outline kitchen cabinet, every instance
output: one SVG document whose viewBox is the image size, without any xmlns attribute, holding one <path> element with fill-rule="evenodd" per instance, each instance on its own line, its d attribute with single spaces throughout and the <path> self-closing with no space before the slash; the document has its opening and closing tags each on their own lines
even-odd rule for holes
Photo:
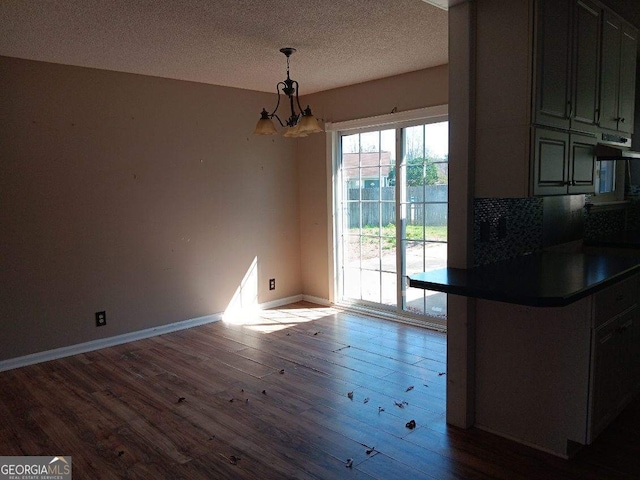
<svg viewBox="0 0 640 480">
<path fill-rule="evenodd" d="M 535 19 L 535 81 L 534 98 L 535 108 L 533 121 L 535 124 L 587 132 L 595 132 L 597 125 L 599 79 L 600 63 L 600 40 L 601 10 L 598 5 L 587 0 L 538 0 L 536 4 Z"/>
<path fill-rule="evenodd" d="M 582 161 L 574 164 L 579 170 L 576 177 L 563 176 L 571 166 L 571 135 L 593 135 L 596 139 L 601 131 L 629 132 L 632 127 L 634 108 L 637 31 L 597 0 L 532 0 L 521 2 L 509 0 L 484 0 L 476 5 L 477 14 L 475 144 L 475 196 L 479 198 L 506 197 L 526 197 L 536 195 L 562 195 L 574 193 L 593 193 L 595 185 L 590 176 L 587 141 L 581 137 L 578 146 Z M 553 143 L 538 144 L 540 128 L 560 130 L 570 135 L 563 138 L 564 146 Z M 539 153 L 551 149 L 563 161 L 555 166 Z M 609 25 L 619 25 L 619 31 L 614 36 Z M 538 175 L 552 180 L 540 182 Z"/>
<path fill-rule="evenodd" d="M 593 360 L 594 384 L 592 390 L 592 403 L 590 413 L 590 436 L 594 438 L 604 429 L 613 418 L 618 396 L 618 386 L 619 379 L 613 374 L 617 369 L 617 356 L 620 349 L 619 338 L 616 333 L 618 323 L 616 319 L 603 325 L 595 331 L 593 342 Z"/>
<path fill-rule="evenodd" d="M 476 323 L 476 426 L 563 457 L 569 457 L 583 445 L 590 444 L 623 409 L 638 391 L 640 347 L 638 293 L 638 274 L 564 307 L 532 307 L 477 299 Z"/>
<path fill-rule="evenodd" d="M 631 278 L 595 295 L 595 313 L 592 337 L 592 371 L 589 396 L 590 400 L 588 427 L 588 443 L 594 440 L 599 433 L 621 412 L 637 389 L 638 375 L 638 354 L 640 354 L 639 322 L 638 293 L 638 275 Z"/>
<path fill-rule="evenodd" d="M 637 42 L 637 31 L 628 26 L 617 16 L 605 10 L 602 31 L 602 68 L 601 79 L 600 116 L 599 123 L 602 128 L 618 132 L 629 134 L 633 133 L 634 115 L 636 62 Z"/>
<path fill-rule="evenodd" d="M 538 127 L 534 129 L 533 138 L 534 186 L 533 191 L 534 195 L 551 195 L 589 193 L 594 191 L 595 183 L 595 151 L 596 137 Z"/>
</svg>

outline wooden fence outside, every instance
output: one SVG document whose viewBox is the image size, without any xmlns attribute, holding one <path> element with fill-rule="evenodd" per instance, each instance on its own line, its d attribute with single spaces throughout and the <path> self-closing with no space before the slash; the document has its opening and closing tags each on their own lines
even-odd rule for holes
<svg viewBox="0 0 640 480">
<path fill-rule="evenodd" d="M 396 220 L 395 207 L 395 187 L 356 188 L 348 189 L 348 201 L 347 208 L 348 228 L 355 228 L 368 225 L 372 226 L 394 224 Z M 428 185 L 430 186 L 407 187 L 407 197 L 409 201 L 407 208 L 407 221 L 409 225 L 447 226 L 447 213 L 448 185 Z"/>
</svg>

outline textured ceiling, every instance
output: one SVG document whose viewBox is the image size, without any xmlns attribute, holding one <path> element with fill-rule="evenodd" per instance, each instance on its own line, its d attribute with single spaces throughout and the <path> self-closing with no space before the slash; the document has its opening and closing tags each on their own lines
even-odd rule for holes
<svg viewBox="0 0 640 480">
<path fill-rule="evenodd" d="M 421 0 L 252 0 L 0 0 L 0 55 L 200 82 L 270 92 L 285 75 L 286 59 L 278 50 L 288 45 L 299 50 L 291 59 L 291 77 L 301 82 L 301 95 L 448 63 L 447 36 L 447 12 Z"/>
</svg>

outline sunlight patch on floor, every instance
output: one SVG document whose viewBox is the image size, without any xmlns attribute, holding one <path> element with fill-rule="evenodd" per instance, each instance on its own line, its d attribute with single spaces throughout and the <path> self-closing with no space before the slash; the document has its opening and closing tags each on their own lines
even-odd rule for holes
<svg viewBox="0 0 640 480">
<path fill-rule="evenodd" d="M 230 324 L 244 327 L 250 330 L 266 334 L 276 332 L 302 324 L 314 321 L 324 317 L 336 314 L 340 310 L 333 308 L 321 307 L 315 308 L 311 307 L 293 308 L 287 308 L 264 310 L 255 307 L 253 308 L 241 309 L 226 311 L 222 321 Z"/>
</svg>

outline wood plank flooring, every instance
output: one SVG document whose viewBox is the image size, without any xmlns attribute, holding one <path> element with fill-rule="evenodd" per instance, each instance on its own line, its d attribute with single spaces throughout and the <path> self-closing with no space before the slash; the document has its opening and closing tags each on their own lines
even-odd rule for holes
<svg viewBox="0 0 640 480">
<path fill-rule="evenodd" d="M 427 330 L 301 302 L 281 309 L 265 311 L 243 326 L 220 322 L 76 356 L 0 373 L 0 455 L 71 455 L 75 479 L 290 479 L 578 479 L 640 479 L 640 401 L 633 404 L 595 443 L 568 462 L 475 429 L 461 430 L 445 425 L 446 335 Z M 406 427 L 413 419 L 416 428 Z"/>
</svg>

